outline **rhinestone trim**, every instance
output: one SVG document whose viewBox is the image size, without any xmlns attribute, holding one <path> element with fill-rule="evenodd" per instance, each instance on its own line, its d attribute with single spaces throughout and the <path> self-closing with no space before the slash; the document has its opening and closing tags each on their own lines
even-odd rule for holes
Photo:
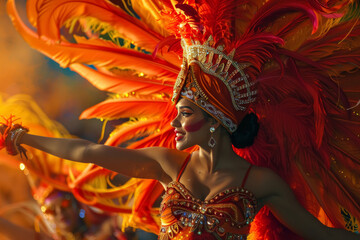
<svg viewBox="0 0 360 240">
<path fill-rule="evenodd" d="M 186 76 L 185 75 L 186 71 L 191 63 L 195 63 L 199 65 L 202 70 L 206 73 L 214 76 L 222 81 L 227 88 L 230 94 L 233 106 L 237 110 L 245 111 L 247 109 L 245 105 L 255 101 L 256 90 L 251 90 L 251 87 L 255 84 L 243 70 L 250 65 L 248 64 L 239 64 L 235 61 L 233 59 L 235 53 L 235 49 L 232 50 L 229 55 L 223 54 L 224 47 L 220 45 L 216 49 L 210 46 L 214 40 L 211 35 L 208 40 L 203 44 L 197 41 L 194 43 L 192 40 L 192 45 L 187 45 L 185 41 L 182 39 L 183 55 L 183 62 L 181 70 L 177 78 L 174 88 L 173 101 L 176 100 L 183 84 L 184 84 Z M 230 66 L 234 66 L 234 70 L 229 74 L 229 70 Z M 218 56 L 214 65 L 213 63 L 213 56 Z M 246 90 L 246 93 L 240 94 L 238 90 Z M 220 63 L 223 59 L 227 60 L 226 64 Z M 238 73 L 242 76 L 233 79 Z"/>
</svg>

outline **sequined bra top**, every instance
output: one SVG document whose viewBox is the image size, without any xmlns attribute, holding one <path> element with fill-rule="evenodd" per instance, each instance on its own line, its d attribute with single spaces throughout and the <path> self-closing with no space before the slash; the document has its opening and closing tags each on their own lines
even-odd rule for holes
<svg viewBox="0 0 360 240">
<path fill-rule="evenodd" d="M 249 233 L 250 225 L 255 215 L 257 202 L 256 199 L 252 193 L 244 188 L 246 181 L 252 165 L 248 169 L 240 187 L 230 188 L 219 193 L 209 200 L 204 201 L 195 198 L 192 194 L 184 185 L 179 182 L 181 176 L 191 156 L 188 156 L 183 165 L 176 180 L 169 183 L 163 198 L 160 209 L 161 217 L 161 228 L 159 236 L 159 240 L 194 239 L 210 239 L 208 240 L 216 239 L 220 240 L 231 239 L 237 239 L 246 240 Z"/>
</svg>

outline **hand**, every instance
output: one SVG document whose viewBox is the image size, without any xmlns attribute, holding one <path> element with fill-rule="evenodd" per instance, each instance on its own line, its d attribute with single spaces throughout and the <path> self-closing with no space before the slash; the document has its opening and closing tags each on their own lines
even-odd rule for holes
<svg viewBox="0 0 360 240">
<path fill-rule="evenodd" d="M 16 155 L 20 153 L 21 157 L 23 154 L 27 159 L 25 147 L 24 148 L 18 144 L 19 140 L 23 135 L 29 131 L 28 128 L 21 126 L 23 125 L 17 124 L 13 124 L 14 118 L 15 117 L 11 115 L 8 119 L 3 119 L 7 122 L 5 123 L 0 123 L 0 131 L 1 135 L 0 144 L 0 149 L 6 147 L 8 154 L 12 155 Z"/>
</svg>

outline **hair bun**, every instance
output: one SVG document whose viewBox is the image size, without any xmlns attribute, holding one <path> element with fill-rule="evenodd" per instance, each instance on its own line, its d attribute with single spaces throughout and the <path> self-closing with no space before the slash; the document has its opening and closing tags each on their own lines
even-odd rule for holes
<svg viewBox="0 0 360 240">
<path fill-rule="evenodd" d="M 244 148 L 252 145 L 258 132 L 259 126 L 258 119 L 257 115 L 253 113 L 248 113 L 243 119 L 238 126 L 237 130 L 233 133 L 230 135 L 232 143 L 236 148 Z"/>
</svg>

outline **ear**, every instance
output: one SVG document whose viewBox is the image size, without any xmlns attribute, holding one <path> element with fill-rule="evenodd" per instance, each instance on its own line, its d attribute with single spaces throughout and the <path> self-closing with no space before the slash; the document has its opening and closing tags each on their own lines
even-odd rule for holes
<svg viewBox="0 0 360 240">
<path fill-rule="evenodd" d="M 211 123 L 211 127 L 214 127 L 216 130 L 220 125 L 220 123 L 213 118 L 212 117 Z"/>
</svg>

